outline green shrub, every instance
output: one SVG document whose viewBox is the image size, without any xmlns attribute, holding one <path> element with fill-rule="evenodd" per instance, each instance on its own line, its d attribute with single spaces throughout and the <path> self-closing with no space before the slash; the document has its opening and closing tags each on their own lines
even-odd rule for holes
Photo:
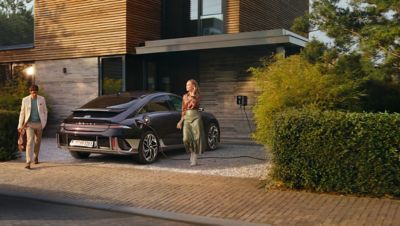
<svg viewBox="0 0 400 226">
<path fill-rule="evenodd" d="M 17 157 L 18 153 L 18 148 L 17 144 L 18 136 L 17 128 L 18 124 L 18 119 L 19 115 L 18 112 L 0 110 L 0 119 L 1 117 L 0 124 L 0 161 L 4 161 L 14 159 Z"/>
<path fill-rule="evenodd" d="M 30 94 L 29 93 L 30 82 L 27 80 L 22 76 L 18 76 L 12 80 L 6 82 L 5 86 L 1 87 L 0 92 L 0 109 L 3 110 L 14 111 L 18 111 L 20 110 L 22 98 Z"/>
<path fill-rule="evenodd" d="M 400 196 L 400 114 L 376 113 L 347 113 L 335 111 L 318 111 L 305 109 L 284 111 L 275 115 L 273 126 L 274 131 L 272 141 L 273 166 L 270 175 L 275 184 L 282 183 L 286 186 L 292 188 L 307 189 L 324 192 L 332 192 L 366 194 L 378 196 L 387 195 Z"/>
<path fill-rule="evenodd" d="M 332 109 L 346 109 L 357 110 L 359 97 L 363 94 L 359 90 L 360 82 L 343 77 L 332 75 L 322 73 L 318 65 L 311 64 L 298 55 L 295 55 L 285 58 L 277 56 L 264 62 L 264 66 L 250 69 L 261 92 L 254 107 L 254 115 L 257 127 L 254 137 L 259 143 L 270 143 L 268 140 L 273 132 L 271 126 L 273 121 L 272 117 L 275 113 L 289 108 Z"/>
</svg>

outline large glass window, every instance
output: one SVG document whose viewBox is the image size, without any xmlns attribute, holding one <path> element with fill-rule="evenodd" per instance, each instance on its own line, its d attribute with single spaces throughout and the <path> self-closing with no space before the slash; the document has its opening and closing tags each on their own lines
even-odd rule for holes
<svg viewBox="0 0 400 226">
<path fill-rule="evenodd" d="M 101 93 L 102 95 L 109 94 L 113 94 L 124 91 L 124 62 L 123 57 L 112 57 L 110 58 L 101 58 Z"/>
<path fill-rule="evenodd" d="M 34 0 L 20 0 L 18 1 L 1 1 L 0 8 L 0 49 L 13 47 L 17 48 L 21 47 L 26 46 L 26 44 L 32 45 L 34 41 L 34 19 L 33 10 Z"/>
<path fill-rule="evenodd" d="M 163 11 L 163 38 L 174 38 L 205 35 L 222 34 L 224 33 L 224 12 L 225 0 L 164 0 L 163 3 L 164 10 Z"/>
<path fill-rule="evenodd" d="M 223 0 L 191 0 L 191 20 L 197 21 L 198 31 L 198 35 L 205 35 L 222 34 L 224 29 L 223 24 Z"/>
<path fill-rule="evenodd" d="M 11 79 L 11 64 L 0 64 L 0 87 L 4 87 L 6 85 L 7 81 Z"/>
<path fill-rule="evenodd" d="M 220 34 L 224 33 L 223 30 L 223 19 L 222 4 L 222 0 L 200 0 L 200 13 L 201 11 L 200 18 L 200 31 L 199 31 L 201 35 L 207 35 Z"/>
</svg>

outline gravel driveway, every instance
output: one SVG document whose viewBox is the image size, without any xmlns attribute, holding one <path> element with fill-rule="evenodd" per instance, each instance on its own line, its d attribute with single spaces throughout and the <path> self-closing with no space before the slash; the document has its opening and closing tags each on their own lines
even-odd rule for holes
<svg viewBox="0 0 400 226">
<path fill-rule="evenodd" d="M 43 137 L 39 160 L 44 163 L 49 162 L 67 164 L 75 164 L 98 165 L 104 167 L 137 168 L 141 169 L 164 170 L 179 172 L 193 173 L 224 176 L 252 178 L 261 178 L 266 174 L 266 170 L 269 166 L 269 162 L 264 147 L 257 145 L 242 145 L 221 143 L 217 150 L 205 152 L 198 160 L 199 165 L 191 167 L 189 163 L 189 155 L 183 150 L 176 150 L 166 151 L 164 156 L 161 154 L 159 158 L 155 163 L 148 165 L 142 165 L 136 162 L 132 156 L 120 156 L 93 154 L 87 159 L 81 160 L 74 159 L 67 151 L 57 148 L 56 139 Z M 24 161 L 25 158 L 22 154 L 20 161 Z"/>
</svg>

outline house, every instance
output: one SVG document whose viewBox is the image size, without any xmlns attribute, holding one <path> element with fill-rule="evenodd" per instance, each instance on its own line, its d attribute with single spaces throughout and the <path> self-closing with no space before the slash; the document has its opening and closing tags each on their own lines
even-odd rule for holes
<svg viewBox="0 0 400 226">
<path fill-rule="evenodd" d="M 214 113 L 220 121 L 223 141 L 249 142 L 254 125 L 251 119 L 251 106 L 255 104 L 256 87 L 247 69 L 252 66 L 258 66 L 260 58 L 279 52 L 289 55 L 297 53 L 305 46 L 307 39 L 289 31 L 294 19 L 308 11 L 308 0 L 121 0 L 86 0 L 41 0 L 34 3 L 35 27 L 35 38 L 33 44 L 0 49 L 0 74 L 11 73 L 13 69 L 32 63 L 35 68 L 35 81 L 46 93 L 53 112 L 49 120 L 50 127 L 54 126 L 72 110 L 98 95 L 134 90 L 160 90 L 183 94 L 185 90 L 185 82 L 192 77 L 199 81 L 202 94 L 202 106 L 207 111 Z M 235 102 L 238 95 L 247 96 L 248 106 L 242 107 Z"/>
</svg>

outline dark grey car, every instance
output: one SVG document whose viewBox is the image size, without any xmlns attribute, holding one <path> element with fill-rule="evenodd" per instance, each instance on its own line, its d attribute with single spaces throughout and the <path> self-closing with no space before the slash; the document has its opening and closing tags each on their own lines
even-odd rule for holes
<svg viewBox="0 0 400 226">
<path fill-rule="evenodd" d="M 57 140 L 58 146 L 69 151 L 74 158 L 87 158 L 92 153 L 114 154 L 125 155 L 137 155 L 140 163 L 151 163 L 155 161 L 160 151 L 162 150 L 182 148 L 182 131 L 176 128 L 176 124 L 180 120 L 182 101 L 181 97 L 171 93 L 159 92 L 154 93 L 144 92 L 131 92 L 112 95 L 101 96 L 74 110 L 72 114 L 62 122 L 57 134 Z M 218 121 L 212 114 L 202 111 L 201 113 L 204 125 L 205 132 L 207 139 L 207 147 L 210 151 L 216 149 L 220 139 L 220 130 Z"/>
</svg>

